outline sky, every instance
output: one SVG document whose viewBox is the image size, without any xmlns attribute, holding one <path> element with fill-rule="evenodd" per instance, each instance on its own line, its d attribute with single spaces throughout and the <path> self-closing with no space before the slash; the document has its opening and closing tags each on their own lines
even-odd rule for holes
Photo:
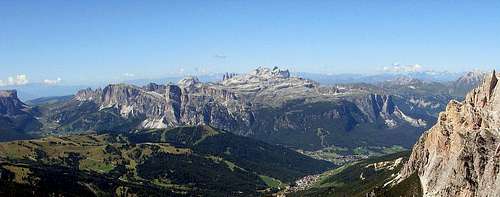
<svg viewBox="0 0 500 197">
<path fill-rule="evenodd" d="M 191 1 L 187 0 L 145 1 L 110 0 L 60 1 L 14 1 L 0 0 L 0 80 L 0 84 L 22 84 L 40 82 L 49 84 L 68 83 L 83 83 L 107 80 L 119 80 L 180 75 L 197 75 L 222 72 L 246 72 L 258 66 L 279 66 L 297 72 L 329 73 L 373 73 L 408 65 L 424 70 L 465 71 L 475 69 L 491 69 L 500 64 L 500 1 L 297 1 L 293 0 L 283 1 Z"/>
</svg>

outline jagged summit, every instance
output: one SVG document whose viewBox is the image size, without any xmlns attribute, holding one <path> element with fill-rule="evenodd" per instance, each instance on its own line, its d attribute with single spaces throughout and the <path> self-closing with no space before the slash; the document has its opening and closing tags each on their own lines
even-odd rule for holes
<svg viewBox="0 0 500 197">
<path fill-rule="evenodd" d="M 457 80 L 466 83 L 471 83 L 476 81 L 480 81 L 484 79 L 484 77 L 489 73 L 479 70 L 474 70 L 466 73 Z"/>
<path fill-rule="evenodd" d="M 41 125 L 35 117 L 36 112 L 30 107 L 23 103 L 17 96 L 17 90 L 0 90 L 0 133 L 2 134 L 0 137 L 0 141 L 9 140 L 23 139 L 28 137 L 27 133 L 40 130 Z"/>
<path fill-rule="evenodd" d="M 248 82 L 250 83 L 253 82 L 267 81 L 280 80 L 284 80 L 290 78 L 290 74 L 289 70 L 283 70 L 277 67 L 275 67 L 272 69 L 265 67 L 259 67 L 247 73 L 240 75 L 234 75 L 230 77 L 227 77 L 223 82 L 224 84 L 228 84 Z"/>
<path fill-rule="evenodd" d="M 28 106 L 26 105 L 21 101 L 19 99 L 17 96 L 17 91 L 15 90 L 0 90 L 0 115 L 14 115 L 22 113 L 28 109 Z"/>
<path fill-rule="evenodd" d="M 195 76 L 187 76 L 179 81 L 178 84 L 181 87 L 188 88 L 192 88 L 201 83 L 199 79 Z"/>
<path fill-rule="evenodd" d="M 472 89 L 477 87 L 478 85 L 482 83 L 482 82 L 488 74 L 492 74 L 490 73 L 477 70 L 473 70 L 475 71 L 468 72 L 454 81 L 451 87 L 451 93 L 455 95 L 463 97 L 465 95 Z"/>
<path fill-rule="evenodd" d="M 283 70 L 275 66 L 273 69 L 268 68 L 264 67 L 259 67 L 251 72 L 250 71 L 250 75 L 252 75 L 264 78 L 271 78 L 275 77 L 280 78 L 289 78 L 290 76 L 289 70 Z"/>
<path fill-rule="evenodd" d="M 316 82 L 298 77 L 291 77 L 289 71 L 280 69 L 277 66 L 272 69 L 264 67 L 259 67 L 246 74 L 237 75 L 227 78 L 217 84 L 219 88 L 227 89 L 234 92 L 247 96 L 254 97 L 257 95 L 265 95 L 264 97 L 271 96 L 269 97 L 278 96 L 281 98 L 286 98 L 288 94 L 297 96 L 302 95 L 307 95 L 310 91 L 314 91 L 320 85 Z"/>
<path fill-rule="evenodd" d="M 451 101 L 443 112 L 439 116 L 438 122 L 422 136 L 413 149 L 412 155 L 400 174 L 403 179 L 417 173 L 423 188 L 424 196 L 500 196 L 500 175 L 499 171 L 500 155 L 500 93 L 497 73 L 494 71 L 484 79 L 482 84 L 468 93 L 464 101 Z"/>
<path fill-rule="evenodd" d="M 0 90 L 0 97 L 10 97 L 17 98 L 17 91 L 15 90 Z"/>
<path fill-rule="evenodd" d="M 490 104 L 493 95 L 497 86 L 498 79 L 494 70 L 487 78 L 485 78 L 481 86 L 472 90 L 471 92 L 467 94 L 465 103 L 466 102 L 476 107 L 480 107 L 483 108 L 488 105 Z M 497 110 L 499 109 L 495 109 L 493 110 Z"/>
</svg>

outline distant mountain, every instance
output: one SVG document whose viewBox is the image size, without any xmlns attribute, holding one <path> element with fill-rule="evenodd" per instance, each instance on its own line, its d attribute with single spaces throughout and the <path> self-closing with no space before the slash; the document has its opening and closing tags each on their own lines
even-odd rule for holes
<svg viewBox="0 0 500 197">
<path fill-rule="evenodd" d="M 41 123 L 36 118 L 37 111 L 32 108 L 28 106 L 18 99 L 16 90 L 0 90 L 0 141 L 4 141 L 8 140 L 28 138 L 32 132 L 39 131 L 41 127 Z"/>
<path fill-rule="evenodd" d="M 418 72 L 410 72 L 402 73 L 398 72 L 394 73 L 387 72 L 376 74 L 329 74 L 309 73 L 303 72 L 293 73 L 294 76 L 300 76 L 304 78 L 313 80 L 321 83 L 322 84 L 327 84 L 331 85 L 338 84 L 363 83 L 369 83 L 373 84 L 396 79 L 399 78 L 410 78 L 428 82 L 437 82 L 444 83 L 454 81 L 463 75 L 463 73 L 447 72 L 423 71 Z"/>
<path fill-rule="evenodd" d="M 6 86 L 0 87 L 0 91 L 2 88 L 3 90 L 16 89 L 18 93 L 19 98 L 24 101 L 32 100 L 37 98 L 58 96 L 69 95 L 75 94 L 78 90 L 94 86 L 88 86 L 78 85 L 74 86 L 64 85 L 49 85 L 37 83 L 31 83 L 31 84 L 16 86 Z"/>
<path fill-rule="evenodd" d="M 473 71 L 465 74 L 459 78 L 451 84 L 451 94 L 456 95 L 463 97 L 465 95 L 471 90 L 477 87 L 481 84 L 482 81 L 488 73 L 480 71 Z"/>
<path fill-rule="evenodd" d="M 137 79 L 124 81 L 123 83 L 136 85 L 138 86 L 142 86 L 146 85 L 150 83 L 165 84 L 171 83 L 174 84 L 176 83 L 185 77 L 186 76 L 173 76 L 171 77 L 153 78 Z M 219 81 L 223 79 L 223 74 L 211 74 L 209 75 L 201 75 L 197 76 L 198 79 L 203 82 L 214 82 Z"/>
<path fill-rule="evenodd" d="M 25 196 L 51 195 L 56 196 L 204 196 L 261 196 L 284 187 L 300 177 L 310 174 L 320 173 L 335 166 L 327 162 L 316 160 L 279 146 L 272 145 L 205 126 L 160 129 L 115 135 L 107 134 L 100 135 L 94 134 L 74 135 L 62 137 L 51 137 L 34 140 L 0 143 L 0 195 Z"/>
</svg>

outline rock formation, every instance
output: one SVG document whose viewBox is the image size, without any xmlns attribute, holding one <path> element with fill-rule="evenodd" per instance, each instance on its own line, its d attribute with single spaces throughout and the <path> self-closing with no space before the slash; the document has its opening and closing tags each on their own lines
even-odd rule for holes
<svg viewBox="0 0 500 197">
<path fill-rule="evenodd" d="M 500 85 L 497 84 L 498 77 L 494 72 L 485 79 L 481 85 L 468 93 L 463 102 L 451 101 L 445 111 L 440 114 L 437 124 L 423 134 L 415 146 L 408 162 L 400 173 L 399 181 L 417 173 L 425 196 L 500 196 Z"/>
<path fill-rule="evenodd" d="M 0 90 L 0 141 L 5 140 L 22 139 L 26 137 L 29 132 L 33 132 L 39 130 L 41 126 L 40 122 L 35 118 L 36 111 L 19 100 L 17 96 L 17 92 L 14 90 Z"/>
</svg>

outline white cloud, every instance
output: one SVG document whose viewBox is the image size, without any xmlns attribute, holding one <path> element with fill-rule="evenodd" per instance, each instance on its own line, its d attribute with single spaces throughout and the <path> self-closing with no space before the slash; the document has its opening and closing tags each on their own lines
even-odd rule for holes
<svg viewBox="0 0 500 197">
<path fill-rule="evenodd" d="M 48 79 L 43 80 L 43 83 L 47 85 L 55 85 L 61 82 L 62 80 L 59 76 L 58 78 L 54 80 Z"/>
<path fill-rule="evenodd" d="M 135 77 L 135 74 L 131 73 L 124 73 L 123 76 L 128 77 Z"/>
<path fill-rule="evenodd" d="M 228 57 L 225 55 L 217 54 L 213 56 L 214 58 L 219 59 L 225 59 Z"/>
<path fill-rule="evenodd" d="M 10 76 L 6 79 L 8 80 L 0 80 L 0 86 L 10 86 L 25 85 L 29 83 L 29 81 L 26 75 L 24 74 L 19 74 L 14 77 Z"/>
<path fill-rule="evenodd" d="M 413 72 L 417 72 L 424 71 L 424 69 L 421 65 L 417 64 L 411 65 L 402 66 L 398 63 L 395 63 L 391 66 L 387 66 L 383 67 L 383 71 L 388 72 L 402 73 Z"/>
</svg>

